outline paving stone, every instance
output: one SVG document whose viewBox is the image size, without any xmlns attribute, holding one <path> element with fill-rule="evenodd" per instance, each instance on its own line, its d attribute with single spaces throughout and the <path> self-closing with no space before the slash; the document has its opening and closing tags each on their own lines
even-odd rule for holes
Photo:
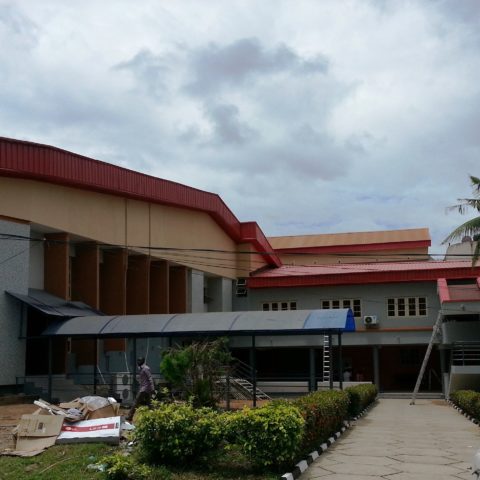
<svg viewBox="0 0 480 480">
<path fill-rule="evenodd" d="M 299 480 L 305 480 L 318 478 L 324 480 L 371 480 L 375 479 L 402 480 L 446 480 L 473 479 L 470 467 L 473 456 L 480 445 L 480 428 L 469 421 L 444 402 L 428 400 L 417 400 L 416 405 L 410 406 L 408 399 L 382 399 L 376 405 L 310 466 Z"/>
</svg>

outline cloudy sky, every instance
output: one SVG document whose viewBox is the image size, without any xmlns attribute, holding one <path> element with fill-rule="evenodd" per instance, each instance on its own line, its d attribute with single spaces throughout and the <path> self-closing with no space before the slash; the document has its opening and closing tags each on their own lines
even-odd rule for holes
<svg viewBox="0 0 480 480">
<path fill-rule="evenodd" d="M 0 0 L 0 135 L 54 145 L 75 152 L 219 194 L 241 221 L 256 220 L 267 236 L 429 227 L 433 239 L 432 254 L 445 251 L 440 242 L 455 226 L 471 217 L 445 213 L 445 207 L 470 194 L 468 174 L 480 176 L 480 1 L 476 0 L 237 0 L 81 0 Z"/>
</svg>

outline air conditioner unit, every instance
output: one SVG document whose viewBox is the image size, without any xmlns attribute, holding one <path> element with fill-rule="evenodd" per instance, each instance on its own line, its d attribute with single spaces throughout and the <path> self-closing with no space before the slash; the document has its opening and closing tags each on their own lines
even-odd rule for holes
<svg viewBox="0 0 480 480">
<path fill-rule="evenodd" d="M 236 290 L 236 296 L 239 297 L 246 297 L 247 295 L 247 289 L 242 287 L 237 287 Z"/>
<path fill-rule="evenodd" d="M 124 404 L 132 404 L 134 399 L 132 387 L 133 383 L 133 375 L 126 372 L 122 373 L 117 373 L 112 375 L 112 391 L 114 392 L 114 396 Z"/>
<path fill-rule="evenodd" d="M 371 326 L 378 325 L 378 320 L 376 315 L 368 315 L 363 317 L 363 322 L 365 326 Z"/>
</svg>

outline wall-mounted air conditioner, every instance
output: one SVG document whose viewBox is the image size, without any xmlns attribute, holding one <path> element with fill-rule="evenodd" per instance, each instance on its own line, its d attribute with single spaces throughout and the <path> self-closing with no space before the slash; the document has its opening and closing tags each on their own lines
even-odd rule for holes
<svg viewBox="0 0 480 480">
<path fill-rule="evenodd" d="M 378 325 L 378 319 L 376 315 L 367 315 L 363 317 L 363 322 L 366 327 L 370 326 L 374 326 Z"/>
<path fill-rule="evenodd" d="M 112 390 L 116 398 L 124 404 L 132 404 L 133 400 L 134 400 L 132 387 L 133 383 L 133 375 L 126 372 L 122 373 L 118 373 L 112 374 Z"/>
<path fill-rule="evenodd" d="M 236 280 L 236 285 L 235 292 L 237 297 L 246 297 L 247 295 L 247 281 L 245 278 L 241 278 Z"/>
</svg>

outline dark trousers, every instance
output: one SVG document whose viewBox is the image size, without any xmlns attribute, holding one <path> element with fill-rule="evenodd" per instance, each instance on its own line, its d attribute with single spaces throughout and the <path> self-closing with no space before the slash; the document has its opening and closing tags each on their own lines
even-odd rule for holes
<svg viewBox="0 0 480 480">
<path fill-rule="evenodd" d="M 129 421 L 131 421 L 137 408 L 144 405 L 146 406 L 150 406 L 153 392 L 140 391 L 137 395 L 133 404 L 126 418 Z"/>
</svg>

